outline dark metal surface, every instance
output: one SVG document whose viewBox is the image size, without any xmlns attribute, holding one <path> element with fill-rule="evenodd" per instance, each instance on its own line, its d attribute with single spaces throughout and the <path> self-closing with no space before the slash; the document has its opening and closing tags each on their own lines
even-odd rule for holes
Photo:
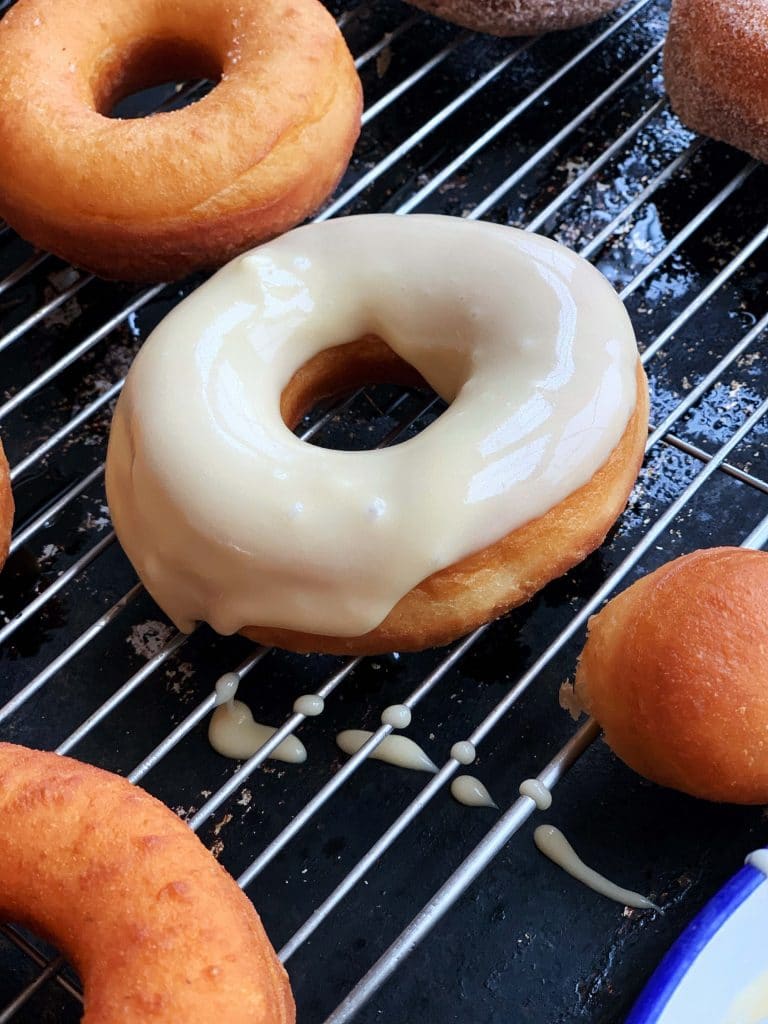
<svg viewBox="0 0 768 1024">
<path fill-rule="evenodd" d="M 619 1022 L 672 938 L 768 832 L 763 808 L 716 807 L 649 785 L 629 772 L 598 741 L 559 786 L 548 819 L 563 828 L 585 859 L 622 884 L 651 893 L 664 913 L 627 912 L 573 882 L 535 851 L 529 823 L 357 1018 L 361 1021 Z M 495 705 L 703 466 L 701 460 L 665 440 L 652 448 L 626 513 L 599 552 L 528 604 L 488 629 L 420 704 L 409 732 L 439 764 Z M 322 1021 L 490 827 L 496 811 L 463 809 L 443 791 L 288 963 L 303 1024 Z M 521 44 L 467 34 L 389 0 L 375 0 L 350 15 L 343 28 L 356 56 L 412 18 L 413 22 L 361 68 L 368 109 L 452 43 L 456 47 L 366 124 L 340 196 Z M 376 728 L 382 708 L 403 699 L 445 655 L 444 651 L 363 660 L 329 697 L 325 714 L 300 728 L 310 759 L 300 767 L 267 762 L 200 829 L 201 838 L 236 877 L 344 762 L 333 741 L 341 727 Z M 277 948 L 281 947 L 424 785 L 424 776 L 366 762 L 248 889 Z M 420 202 L 417 210 L 467 215 L 662 39 L 667 4 L 650 2 Z M 173 636 L 173 629 L 146 594 L 142 593 L 15 712 L 0 720 L 0 738 L 53 750 Z M 535 42 L 344 206 L 342 213 L 397 209 L 630 7 L 593 26 Z M 74 756 L 126 775 L 209 693 L 216 678 L 246 658 L 253 645 L 201 628 L 71 749 Z M 651 344 L 768 220 L 767 170 L 758 166 L 626 300 L 642 349 Z M 0 429 L 12 467 L 123 376 L 142 340 L 167 310 L 197 282 L 166 288 L 17 408 L 0 414 Z M 655 425 L 661 421 L 768 310 L 766 265 L 760 249 L 648 362 Z M 621 291 L 748 164 L 745 156 L 709 141 L 594 254 L 596 264 Z M 659 58 L 655 55 L 483 214 L 491 220 L 525 226 L 664 93 Z M 12 697 L 133 586 L 136 577 L 115 542 L 4 642 L 0 651 L 0 703 Z M 515 799 L 520 779 L 536 772 L 571 735 L 575 726 L 558 705 L 558 686 L 572 674 L 582 635 L 556 656 L 481 747 L 474 769 L 503 809 Z M 579 251 L 694 139 L 664 107 L 541 228 Z M 8 622 L 110 531 L 100 476 L 15 552 L 0 578 L 0 611 Z M 0 352 L 4 402 L 141 294 L 136 287 L 92 282 Z M 768 487 L 719 470 L 644 556 L 630 579 L 698 545 L 738 544 L 768 511 Z M 674 427 L 677 439 L 715 453 L 768 393 L 768 368 L 760 335 Z M 111 405 L 106 405 L 15 481 L 18 531 L 103 461 Z M 141 783 L 187 818 L 232 775 L 233 765 L 209 749 L 203 720 Z M 319 686 L 344 661 L 272 651 L 255 667 L 240 690 L 259 721 L 283 723 L 296 696 Z M 422 396 L 410 396 L 387 416 L 394 392 L 376 388 L 326 428 L 322 443 L 370 445 L 421 408 Z M 0 330 L 4 335 L 76 279 L 60 261 L 50 258 L 0 293 Z M 77 1003 L 49 981 L 12 1018 L 19 1023 L 78 1020 Z M 0 1010 L 37 974 L 38 968 L 0 933 Z M 739 469 L 768 480 L 768 428 L 761 422 L 728 461 Z M 8 231 L 0 237 L 0 280 L 13 271 L 33 250 Z"/>
</svg>

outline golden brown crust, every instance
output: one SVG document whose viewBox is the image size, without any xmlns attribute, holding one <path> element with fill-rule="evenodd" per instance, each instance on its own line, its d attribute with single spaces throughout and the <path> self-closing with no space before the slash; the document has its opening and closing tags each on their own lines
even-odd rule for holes
<svg viewBox="0 0 768 1024">
<path fill-rule="evenodd" d="M 2 568 L 8 555 L 11 537 L 14 512 L 14 502 L 11 487 L 9 466 L 1 442 L 0 444 L 0 569 Z"/>
<path fill-rule="evenodd" d="M 579 662 L 575 685 L 577 701 L 602 725 L 608 745 L 634 770 L 654 781 L 708 800 L 764 804 L 768 798 L 768 553 L 734 548 L 715 548 L 695 552 L 671 562 L 633 584 L 590 620 L 588 640 Z"/>
<path fill-rule="evenodd" d="M 85 987 L 85 1024 L 206 1024 L 217 1020 L 230 1024 L 290 1024 L 296 1019 L 288 980 L 248 899 L 184 823 L 158 801 L 119 777 L 67 758 L 2 742 L 0 746 L 0 818 L 13 826 L 0 829 L 0 915 L 29 924 L 61 947 L 76 965 Z"/>
<path fill-rule="evenodd" d="M 100 6 L 98 19 L 86 0 L 20 0 L 0 23 L 0 212 L 25 238 L 103 276 L 143 280 L 173 279 L 202 267 L 212 267 L 304 220 L 331 193 L 345 169 L 359 131 L 362 98 L 358 75 L 338 27 L 318 0 L 276 0 L 267 5 L 251 0 L 190 0 L 182 5 L 150 0 L 140 4 L 117 0 Z M 221 71 L 221 82 L 203 99 L 183 109 L 134 121 L 102 116 L 122 94 L 172 74 L 213 75 Z"/>
<path fill-rule="evenodd" d="M 529 35 L 572 28 L 595 20 L 618 6 L 621 0 L 408 0 L 414 5 L 447 20 L 471 29 L 503 37 Z"/>
<path fill-rule="evenodd" d="M 761 160 L 768 161 L 768 0 L 674 0 L 664 55 L 665 83 L 674 111 L 688 127 L 746 151 Z"/>
<path fill-rule="evenodd" d="M 607 532 L 624 507 L 641 465 L 647 433 L 648 399 L 645 375 L 638 361 L 638 404 L 617 447 L 589 482 L 543 516 L 532 521 L 487 548 L 429 577 L 403 597 L 378 627 L 362 636 L 350 638 L 330 637 L 277 628 L 250 626 L 240 632 L 258 642 L 301 652 L 320 652 L 355 655 L 418 650 L 447 643 L 526 601 L 543 586 L 580 562 L 601 543 Z M 282 408 L 287 422 L 295 423 L 313 396 L 328 393 L 336 371 L 345 373 L 347 386 L 373 380 L 387 379 L 410 383 L 397 376 L 396 359 L 387 347 L 366 351 L 365 339 L 321 354 L 322 360 L 313 360 L 297 374 L 283 395 Z"/>
</svg>

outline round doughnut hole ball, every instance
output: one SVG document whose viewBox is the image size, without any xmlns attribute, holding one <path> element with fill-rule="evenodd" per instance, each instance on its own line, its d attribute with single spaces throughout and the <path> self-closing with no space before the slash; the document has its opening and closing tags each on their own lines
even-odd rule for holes
<svg viewBox="0 0 768 1024">
<path fill-rule="evenodd" d="M 768 803 L 768 553 L 737 548 L 716 548 L 698 551 L 674 560 L 633 584 L 590 620 L 587 642 L 580 658 L 574 683 L 577 703 L 600 723 L 611 748 L 631 768 L 653 781 L 708 800 L 749 804 Z"/>
</svg>

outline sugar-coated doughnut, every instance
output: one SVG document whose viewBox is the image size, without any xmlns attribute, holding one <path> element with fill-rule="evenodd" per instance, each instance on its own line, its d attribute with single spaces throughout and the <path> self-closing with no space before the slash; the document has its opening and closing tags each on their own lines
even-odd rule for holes
<svg viewBox="0 0 768 1024">
<path fill-rule="evenodd" d="M 341 219 L 299 229 L 232 262 L 171 312 L 139 352 L 115 411 L 105 472 L 108 498 L 117 536 L 151 594 L 183 631 L 202 619 L 224 634 L 240 630 L 252 638 L 297 650 L 359 652 L 416 649 L 447 642 L 525 600 L 594 550 L 623 507 L 642 458 L 647 426 L 647 392 L 629 317 L 607 281 L 588 263 L 554 242 L 511 228 L 447 217 L 374 215 Z M 331 451 L 302 442 L 288 429 L 318 397 L 370 380 L 411 380 L 421 378 L 452 404 L 421 434 L 389 449 L 363 452 Z"/>
<path fill-rule="evenodd" d="M 4 564 L 9 553 L 14 512 L 14 502 L 11 488 L 10 471 L 3 447 L 0 442 L 0 569 Z"/>
<path fill-rule="evenodd" d="M 768 553 L 737 548 L 715 548 L 695 552 L 671 562 L 633 584 L 590 620 L 588 639 L 579 662 L 575 684 L 575 700 L 599 722 L 613 751 L 632 768 L 653 781 L 708 800 L 752 804 L 768 803 Z"/>
<path fill-rule="evenodd" d="M 84 1024 L 162 1024 L 293 1024 L 295 1013 L 287 977 L 248 898 L 182 821 L 160 802 L 118 776 L 65 757 L 0 742 L 0 874 L 0 916 L 26 924 L 60 948 L 77 968 L 85 989 Z"/>
<path fill-rule="evenodd" d="M 360 125 L 361 89 L 351 56 L 334 21 L 318 0 L 113 0 L 95 5 L 85 0 L 19 0 L 0 22 L 0 213 L 24 238 L 104 277 L 167 281 L 202 267 L 219 266 L 233 255 L 302 221 L 331 193 L 347 165 Z M 197 77 L 220 79 L 209 95 L 186 108 L 141 119 L 117 119 L 106 116 L 118 100 L 142 87 L 175 79 Z"/>
<path fill-rule="evenodd" d="M 673 0 L 664 57 L 664 78 L 674 111 L 688 127 L 739 148 L 764 161 L 768 160 L 768 0 Z"/>
<path fill-rule="evenodd" d="M 506 37 L 538 34 L 551 31 L 573 28 L 593 21 L 619 6 L 620 0 L 408 0 L 414 5 L 448 21 L 478 31 Z"/>
</svg>

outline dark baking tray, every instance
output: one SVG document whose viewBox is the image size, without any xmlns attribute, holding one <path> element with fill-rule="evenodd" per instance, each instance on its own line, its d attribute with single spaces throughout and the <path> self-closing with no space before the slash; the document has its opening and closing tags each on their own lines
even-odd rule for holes
<svg viewBox="0 0 768 1024">
<path fill-rule="evenodd" d="M 373 1021 L 620 1021 L 671 939 L 767 833 L 764 809 L 713 806 L 658 788 L 632 775 L 597 741 L 560 784 L 547 819 L 563 827 L 585 859 L 622 883 L 654 894 L 663 914 L 628 912 L 574 883 L 535 851 L 527 824 L 355 1020 Z M 373 175 L 342 212 L 395 211 L 486 133 L 494 135 L 418 204 L 418 210 L 465 216 L 527 162 L 531 165 L 484 216 L 524 227 L 664 95 L 660 57 L 652 52 L 666 31 L 667 3 L 627 6 L 599 23 L 526 46 L 464 32 L 391 0 L 373 0 L 347 13 L 334 6 L 355 55 L 380 47 L 360 68 L 368 105 L 383 103 L 365 128 L 339 193 Z M 627 299 L 641 348 L 648 347 L 768 221 L 768 179 L 762 166 L 740 179 L 747 157 L 710 141 L 683 158 L 695 139 L 666 107 L 659 107 L 546 222 L 546 233 L 578 250 L 677 159 L 673 171 L 596 254 L 595 262 L 621 290 L 672 241 L 670 254 Z M 419 704 L 410 733 L 442 765 L 453 742 L 466 736 L 506 693 L 767 394 L 768 368 L 760 334 L 675 425 L 676 439 L 653 446 L 627 511 L 598 553 L 483 634 Z M 288 964 L 303 1024 L 323 1021 L 497 819 L 495 811 L 462 809 L 445 791 L 437 796 Z M 240 873 L 343 763 L 333 739 L 340 727 L 375 728 L 382 708 L 407 696 L 447 652 L 365 659 L 337 687 L 323 715 L 300 728 L 310 759 L 300 768 L 267 762 L 202 827 L 199 834 L 234 875 Z M 366 762 L 248 889 L 279 949 L 419 791 L 427 777 Z M 0 738 L 52 750 L 95 711 L 173 635 L 166 618 L 142 593 L 0 726 Z M 215 678 L 247 657 L 253 646 L 201 628 L 76 744 L 73 754 L 125 775 L 210 692 Z M 196 278 L 164 289 L 0 421 L 12 466 L 122 378 L 142 340 L 168 309 L 200 281 Z M 759 247 L 647 364 L 658 424 L 768 310 L 765 255 Z M 624 582 L 698 545 L 739 544 L 768 512 L 768 430 L 762 420 L 705 484 L 645 553 Z M 111 543 L 0 647 L 0 703 L 16 694 L 132 587 L 136 578 L 118 546 Z M 572 734 L 575 725 L 558 706 L 558 688 L 572 673 L 582 631 L 546 667 L 482 745 L 475 768 L 503 809 L 515 800 L 520 779 L 538 771 Z M 11 558 L 0 580 L 0 612 L 8 622 L 110 532 L 100 475 L 41 526 Z M 124 308 L 142 289 L 97 281 L 86 284 L 0 352 L 4 403 Z M 103 462 L 111 404 L 105 404 L 15 482 L 18 530 L 42 514 Z M 142 784 L 187 818 L 230 777 L 235 767 L 208 748 L 203 721 L 142 780 Z M 297 694 L 313 690 L 345 663 L 341 659 L 270 652 L 240 688 L 258 720 L 283 723 Z M 328 445 L 369 446 L 420 411 L 424 398 L 387 389 L 376 387 L 333 416 L 319 439 Z M 72 287 L 74 273 L 51 257 L 15 282 L 0 284 L 2 335 Z M 78 1004 L 49 980 L 11 1017 L 16 1022 L 75 1021 Z M 0 1013 L 40 971 L 0 933 Z M 31 247 L 9 232 L 0 235 L 0 282 L 31 256 Z M 511 55 L 504 68 L 442 118 L 445 108 Z M 137 104 L 168 100 L 168 91 L 156 90 Z M 518 117 L 509 112 L 534 95 Z"/>
</svg>

